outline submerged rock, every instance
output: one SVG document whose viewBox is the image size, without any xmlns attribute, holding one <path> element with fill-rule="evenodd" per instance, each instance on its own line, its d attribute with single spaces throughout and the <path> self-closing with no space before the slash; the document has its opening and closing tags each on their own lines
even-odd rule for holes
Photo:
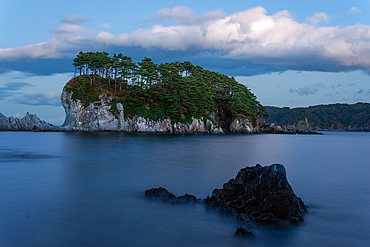
<svg viewBox="0 0 370 247">
<path fill-rule="evenodd" d="M 253 237 L 254 235 L 252 231 L 250 231 L 252 230 L 245 227 L 241 226 L 239 227 L 238 227 L 235 233 L 235 236 L 248 236 Z"/>
<path fill-rule="evenodd" d="M 283 165 L 277 164 L 263 167 L 257 164 L 255 167 L 247 167 L 240 170 L 235 178 L 224 184 L 222 189 L 215 189 L 210 197 L 208 197 L 204 200 L 206 204 L 214 206 L 226 211 L 238 214 L 240 218 L 246 218 L 242 215 L 248 215 L 252 220 L 258 224 L 281 225 L 303 221 L 303 212 L 307 211 L 306 207 L 301 199 L 295 195 L 286 178 L 286 171 Z"/>
<path fill-rule="evenodd" d="M 201 200 L 196 198 L 194 195 L 185 194 L 185 195 L 177 197 L 175 195 L 164 188 L 162 187 L 158 187 L 160 188 L 153 188 L 145 191 L 145 195 L 146 197 L 158 199 L 165 202 L 179 203 L 190 202 L 195 202 L 199 201 L 200 202 Z"/>
</svg>

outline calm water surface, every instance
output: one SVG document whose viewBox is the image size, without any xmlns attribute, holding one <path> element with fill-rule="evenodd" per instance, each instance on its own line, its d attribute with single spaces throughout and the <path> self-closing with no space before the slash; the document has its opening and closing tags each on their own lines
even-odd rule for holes
<svg viewBox="0 0 370 247">
<path fill-rule="evenodd" d="M 370 177 L 370 133 L 342 132 L 327 132 L 323 135 L 189 135 L 185 136 L 148 134 L 0 132 L 0 246 L 198 246 L 370 246 Z M 177 195 L 188 193 L 203 198 L 211 194 L 213 188 L 219 188 L 245 166 L 252 166 L 258 163 L 265 166 L 281 162 L 286 168 L 289 181 L 295 192 L 310 207 L 304 223 L 290 228 L 272 229 L 253 225 L 254 238 L 234 238 L 234 232 L 240 223 L 233 217 L 205 207 L 201 204 L 172 205 L 146 199 L 143 194 L 146 189 L 162 186 Z"/>
</svg>

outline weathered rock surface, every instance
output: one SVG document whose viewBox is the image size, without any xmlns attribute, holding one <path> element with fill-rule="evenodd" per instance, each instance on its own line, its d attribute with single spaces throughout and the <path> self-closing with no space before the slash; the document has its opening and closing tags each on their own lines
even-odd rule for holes
<svg viewBox="0 0 370 247">
<path fill-rule="evenodd" d="M 227 132 L 232 133 L 255 134 L 265 133 L 284 134 L 321 134 L 319 133 L 314 131 L 284 127 L 279 126 L 274 123 L 270 124 L 266 124 L 265 122 L 260 119 L 257 119 L 255 126 L 247 119 L 237 118 L 232 121 Z"/>
<path fill-rule="evenodd" d="M 203 200 L 206 205 L 216 207 L 224 211 L 234 214 L 244 225 L 237 228 L 234 236 L 244 236 L 253 237 L 254 235 L 251 229 L 250 218 L 256 223 L 272 226 L 280 226 L 303 221 L 303 213 L 307 211 L 306 207 L 301 199 L 295 195 L 286 178 L 286 171 L 283 165 L 279 164 L 275 164 L 263 167 L 258 164 L 253 167 L 247 167 L 240 170 L 235 178 L 224 184 L 222 189 L 215 189 L 211 196 Z M 149 198 L 154 198 L 164 202 L 174 203 L 189 202 L 196 202 L 201 200 L 192 195 L 185 194 L 184 196 L 177 197 L 164 188 L 160 187 L 150 189 L 145 192 L 145 196 Z"/>
<path fill-rule="evenodd" d="M 145 191 L 145 196 L 149 198 L 153 198 L 158 199 L 165 202 L 177 203 L 192 202 L 201 201 L 201 200 L 192 195 L 186 194 L 182 196 L 177 197 L 172 193 L 171 193 L 164 188 L 160 187 L 158 188 L 153 188 Z"/>
<path fill-rule="evenodd" d="M 25 116 L 22 118 L 11 117 L 7 117 L 0 113 L 0 130 L 5 130 L 26 131 L 61 131 L 62 129 L 61 127 L 57 126 L 55 126 L 42 120 L 35 115 L 37 114 L 30 114 L 27 112 Z"/>
<path fill-rule="evenodd" d="M 134 132 L 157 133 L 172 133 L 179 134 L 198 133 L 213 134 L 234 133 L 254 134 L 261 133 L 269 133 L 292 134 L 297 132 L 295 131 L 284 129 L 274 124 L 265 124 L 265 122 L 259 119 L 254 126 L 248 119 L 237 118 L 231 121 L 230 125 L 225 127 L 226 131 L 214 124 L 218 119 L 213 115 L 209 116 L 215 121 L 206 120 L 206 122 L 200 119 L 192 118 L 192 122 L 187 124 L 181 123 L 172 123 L 170 119 L 155 121 L 139 117 L 129 118 L 125 118 L 123 106 L 120 102 L 114 106 L 116 109 L 116 115 L 111 112 L 112 105 L 111 98 L 104 95 L 99 96 L 100 101 L 96 102 L 86 106 L 79 100 L 72 100 L 72 94 L 64 89 L 61 96 L 61 101 L 66 113 L 66 117 L 63 126 L 65 130 L 86 131 L 115 131 Z"/>
<path fill-rule="evenodd" d="M 185 133 L 205 133 L 220 134 L 224 133 L 221 127 L 217 127 L 208 119 L 205 124 L 201 119 L 193 118 L 191 124 L 175 123 L 171 123 L 171 119 L 166 119 L 158 121 L 151 120 L 140 117 L 128 118 L 124 118 L 124 114 L 123 107 L 121 103 L 116 104 L 118 114 L 114 115 L 111 111 L 111 98 L 102 95 L 99 102 L 92 103 L 86 107 L 82 104 L 80 100 L 76 101 L 72 99 L 72 93 L 69 93 L 65 90 L 63 90 L 61 97 L 62 104 L 65 110 L 66 114 L 65 122 L 62 126 L 68 129 L 84 131 L 115 131 L 136 132 L 159 133 L 176 133 L 180 134 Z"/>
<path fill-rule="evenodd" d="M 240 170 L 235 178 L 224 184 L 222 189 L 215 189 L 210 197 L 208 197 L 204 200 L 206 204 L 214 206 L 226 211 L 239 215 L 239 218 L 246 218 L 242 215 L 247 215 L 255 222 L 259 224 L 278 225 L 283 225 L 289 223 L 295 223 L 303 221 L 303 212 L 307 211 L 306 207 L 301 199 L 295 195 L 287 180 L 284 166 L 280 164 L 276 164 L 264 167 L 257 165 L 253 167 L 247 167 Z"/>
</svg>

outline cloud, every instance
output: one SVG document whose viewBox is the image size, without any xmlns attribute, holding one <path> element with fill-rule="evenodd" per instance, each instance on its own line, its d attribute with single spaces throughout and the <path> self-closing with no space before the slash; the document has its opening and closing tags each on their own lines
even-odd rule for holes
<svg viewBox="0 0 370 247">
<path fill-rule="evenodd" d="M 328 97 L 332 97 L 339 94 L 337 93 L 339 92 L 333 92 L 325 95 Z"/>
<path fill-rule="evenodd" d="M 72 66 L 71 58 L 61 59 L 48 59 L 36 58 L 34 59 L 27 58 L 23 59 L 19 59 L 4 61 L 0 61 L 0 74 L 5 73 L 9 71 L 19 71 L 26 72 L 31 74 L 40 75 L 49 75 L 57 73 L 61 73 L 70 72 L 73 70 Z"/>
<path fill-rule="evenodd" d="M 60 93 L 56 92 L 39 93 L 29 92 L 31 93 L 24 94 L 20 97 L 14 100 L 15 103 L 29 105 L 41 105 L 60 106 L 61 104 L 60 97 Z"/>
<path fill-rule="evenodd" d="M 291 89 L 290 88 L 289 93 L 293 94 L 295 93 L 302 96 L 306 96 L 311 94 L 313 95 L 317 93 L 319 89 L 319 88 L 323 88 L 325 85 L 324 83 L 320 82 L 316 83 L 315 83 L 308 86 L 296 89 Z"/>
<path fill-rule="evenodd" d="M 326 13 L 322 12 L 318 13 L 316 13 L 311 17 L 310 17 L 306 20 L 310 23 L 317 24 L 323 22 L 328 23 L 330 18 L 329 17 Z"/>
<path fill-rule="evenodd" d="M 34 85 L 24 82 L 9 82 L 5 84 L 4 87 L 0 87 L 0 91 L 13 91 L 18 90 L 24 87 L 32 86 Z"/>
<path fill-rule="evenodd" d="M 351 83 L 346 86 L 348 87 L 355 86 L 355 83 Z"/>
<path fill-rule="evenodd" d="M 341 84 L 339 84 L 335 87 L 340 88 L 338 87 L 343 87 L 345 85 Z"/>
<path fill-rule="evenodd" d="M 79 23 L 83 23 L 88 21 L 89 20 L 85 18 L 85 17 L 77 15 L 67 15 L 59 17 L 61 18 L 61 22 L 64 23 L 74 24 Z"/>
<path fill-rule="evenodd" d="M 24 87 L 33 86 L 31 84 L 23 82 L 8 82 L 2 87 L 0 87 L 0 100 L 3 100 L 16 94 L 19 94 L 18 90 Z"/>
<path fill-rule="evenodd" d="M 21 47 L 0 49 L 0 61 L 20 61 L 26 59 L 71 59 L 81 50 L 85 51 L 94 50 L 118 50 L 128 51 L 130 56 L 136 51 L 155 51 L 157 56 L 152 59 L 172 56 L 172 60 L 180 54 L 191 54 L 186 57 L 192 61 L 198 58 L 203 58 L 209 61 L 217 60 L 221 62 L 227 59 L 248 63 L 265 65 L 274 69 L 278 68 L 282 71 L 289 69 L 293 70 L 316 71 L 329 71 L 333 72 L 359 70 L 370 72 L 370 25 L 364 25 L 358 24 L 346 27 L 332 26 L 321 27 L 313 24 L 323 21 L 328 21 L 329 17 L 324 13 L 317 13 L 311 18 L 309 23 L 300 23 L 294 20 L 288 11 L 281 11 L 269 16 L 264 8 L 258 7 L 226 15 L 220 10 L 199 15 L 194 14 L 192 10 L 182 6 L 169 9 L 163 9 L 156 13 L 150 21 L 174 20 L 177 24 L 168 26 L 158 25 L 145 29 L 139 29 L 131 33 L 113 34 L 106 31 L 99 32 L 92 36 L 90 30 L 75 24 L 76 20 L 63 23 L 60 27 L 54 29 L 52 38 L 44 42 Z M 244 73 L 240 71 L 236 73 Z"/>
<path fill-rule="evenodd" d="M 362 89 L 358 90 L 360 91 L 355 92 L 356 94 L 360 94 L 364 93 L 364 90 Z"/>
<path fill-rule="evenodd" d="M 220 9 L 216 11 L 211 11 L 206 13 L 202 15 L 197 15 L 190 9 L 186 7 L 182 6 L 178 6 L 171 9 L 167 8 L 164 8 L 159 11 L 154 15 L 152 19 L 147 20 L 143 20 L 145 21 L 156 22 L 163 21 L 168 19 L 176 21 L 178 24 L 183 25 L 189 25 L 202 24 L 210 21 L 214 21 L 224 16 L 224 12 Z"/>
<path fill-rule="evenodd" d="M 346 14 L 352 14 L 360 12 L 362 12 L 362 10 L 361 10 L 356 7 L 352 7 L 348 13 Z"/>
<path fill-rule="evenodd" d="M 53 124 L 54 124 L 58 125 L 63 123 L 65 121 L 65 117 L 59 117 L 61 118 L 56 118 L 48 119 L 47 121 Z"/>
<path fill-rule="evenodd" d="M 70 33 L 68 34 L 75 33 L 86 33 L 90 31 L 84 27 L 78 25 L 70 24 L 63 23 L 60 27 L 53 29 L 52 32 L 57 34 Z"/>
<path fill-rule="evenodd" d="M 103 23 L 98 26 L 100 26 L 108 29 L 112 29 L 113 27 L 111 23 Z"/>
</svg>

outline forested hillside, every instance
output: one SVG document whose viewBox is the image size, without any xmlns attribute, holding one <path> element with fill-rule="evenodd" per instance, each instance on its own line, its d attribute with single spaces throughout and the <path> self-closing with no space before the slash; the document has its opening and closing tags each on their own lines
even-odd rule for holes
<svg viewBox="0 0 370 247">
<path fill-rule="evenodd" d="M 74 60 L 75 72 L 75 77 L 68 82 L 65 88 L 68 92 L 73 92 L 72 99 L 79 99 L 86 105 L 99 101 L 99 95 L 105 95 L 112 98 L 111 103 L 111 111 L 115 111 L 116 103 L 121 102 L 124 107 L 125 117 L 141 116 L 154 120 L 169 118 L 175 122 L 190 122 L 192 117 L 210 119 L 211 114 L 220 119 L 230 119 L 234 117 L 244 117 L 254 120 L 259 117 L 267 117 L 265 109 L 257 100 L 255 95 L 245 86 L 239 83 L 233 78 L 219 73 L 206 70 L 189 62 L 179 62 L 156 64 L 149 58 L 145 57 L 141 62 L 134 63 L 131 58 L 120 54 L 115 54 L 111 56 L 105 52 L 80 52 Z"/>
<path fill-rule="evenodd" d="M 291 109 L 287 107 L 281 108 L 267 106 L 266 110 L 269 116 L 266 121 L 268 123 L 276 123 L 282 126 L 291 126 L 295 128 L 315 130 L 337 130 L 370 131 L 370 103 L 358 103 L 356 104 L 336 104 L 312 106 L 307 108 L 295 108 Z"/>
</svg>

